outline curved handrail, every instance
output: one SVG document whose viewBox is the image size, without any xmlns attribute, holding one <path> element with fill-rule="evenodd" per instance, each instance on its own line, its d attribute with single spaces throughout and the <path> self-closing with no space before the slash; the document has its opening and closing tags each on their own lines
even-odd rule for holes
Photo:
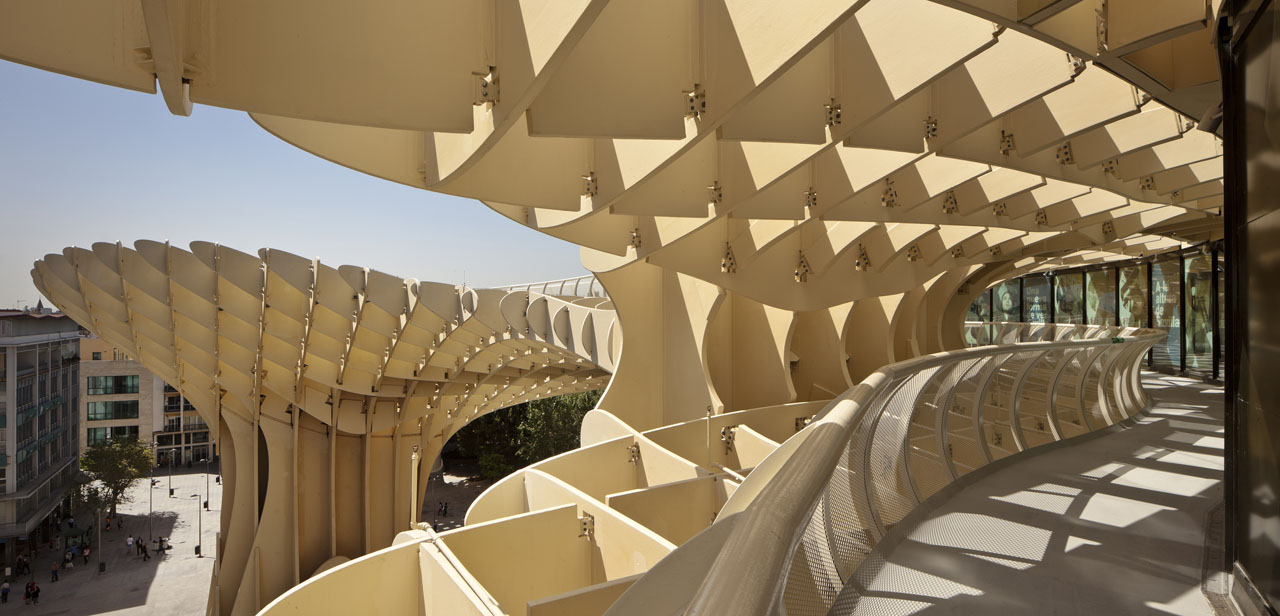
<svg viewBox="0 0 1280 616">
<path fill-rule="evenodd" d="M 696 593 L 690 598 L 686 614 L 826 613 L 866 555 L 913 508 L 959 476 L 1018 451 L 1099 428 L 1143 410 L 1148 402 L 1136 376 L 1145 351 L 1168 335 L 1161 330 L 1007 323 L 999 325 L 1001 339 L 1035 339 L 1039 341 L 986 346 L 923 356 L 884 367 L 827 405 L 799 435 L 799 447 L 781 447 L 758 467 L 728 501 L 717 519 L 736 514 L 736 524 Z M 632 614 L 627 605 L 639 606 L 644 598 L 623 596 L 609 613 Z"/>
<path fill-rule="evenodd" d="M 498 288 L 509 291 L 527 291 L 541 293 L 547 295 L 566 297 L 601 298 L 607 298 L 608 294 L 593 274 L 570 278 L 503 286 Z"/>
</svg>

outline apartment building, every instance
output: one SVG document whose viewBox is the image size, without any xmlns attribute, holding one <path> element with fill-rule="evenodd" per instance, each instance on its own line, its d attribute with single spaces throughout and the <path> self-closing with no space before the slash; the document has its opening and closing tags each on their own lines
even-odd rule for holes
<svg viewBox="0 0 1280 616">
<path fill-rule="evenodd" d="M 81 448 L 120 438 L 140 439 L 155 444 L 157 461 L 159 466 L 193 464 L 215 455 L 210 429 L 188 400 L 133 359 L 96 336 L 90 336 L 82 342 L 83 359 L 81 371 L 83 398 L 79 409 L 84 425 L 78 436 Z"/>
<path fill-rule="evenodd" d="M 33 540 L 41 540 L 37 528 L 47 527 L 48 518 L 59 506 L 77 470 L 79 443 L 75 437 L 81 422 L 76 411 L 80 398 L 79 367 L 81 328 L 71 318 L 39 308 L 32 310 L 0 310 L 0 556 L 7 564 Z"/>
</svg>

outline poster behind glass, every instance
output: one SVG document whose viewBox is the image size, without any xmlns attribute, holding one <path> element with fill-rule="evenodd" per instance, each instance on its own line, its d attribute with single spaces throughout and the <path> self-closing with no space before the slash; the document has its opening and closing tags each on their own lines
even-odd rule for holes
<svg viewBox="0 0 1280 616">
<path fill-rule="evenodd" d="M 1151 326 L 1168 331 L 1168 337 L 1152 349 L 1153 366 L 1169 369 L 1181 369 L 1181 349 L 1182 323 L 1180 311 L 1180 300 L 1181 278 L 1179 259 L 1175 257 L 1158 260 L 1152 263 L 1151 295 L 1153 322 Z"/>
<path fill-rule="evenodd" d="M 1185 259 L 1185 299 L 1186 315 L 1184 333 L 1187 371 L 1203 376 L 1212 375 L 1213 348 L 1212 293 L 1214 271 L 1211 256 L 1207 254 L 1196 254 Z"/>
<path fill-rule="evenodd" d="M 1015 279 L 998 284 L 993 290 L 993 320 L 999 322 L 1018 322 L 1021 318 L 1021 294 L 1019 281 Z"/>
<path fill-rule="evenodd" d="M 1023 314 L 1022 321 L 1036 323 L 1047 323 L 1049 318 L 1050 284 L 1046 276 L 1029 276 L 1023 279 Z"/>
<path fill-rule="evenodd" d="M 983 291 L 975 297 L 969 308 L 966 318 L 967 323 L 965 327 L 965 341 L 968 346 L 977 346 L 990 344 L 990 328 L 986 325 L 991 319 L 990 291 Z M 980 322 L 984 325 L 974 325 Z"/>
<path fill-rule="evenodd" d="M 1083 283 L 1083 275 L 1078 273 L 1056 275 L 1054 279 L 1055 316 L 1055 323 L 1076 324 L 1084 324 Z"/>
<path fill-rule="evenodd" d="M 1091 325 L 1103 325 L 1112 326 L 1116 325 L 1115 301 L 1116 285 L 1115 271 L 1112 267 L 1104 269 L 1086 272 L 1086 307 L 1087 323 Z"/>
<path fill-rule="evenodd" d="M 1148 286 L 1146 266 L 1140 264 L 1120 268 L 1119 273 L 1120 308 L 1119 325 L 1126 327 L 1147 327 L 1148 311 Z"/>
</svg>

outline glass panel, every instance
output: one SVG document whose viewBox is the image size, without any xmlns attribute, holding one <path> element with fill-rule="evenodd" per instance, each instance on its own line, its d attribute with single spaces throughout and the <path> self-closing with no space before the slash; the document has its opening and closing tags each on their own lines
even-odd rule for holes
<svg viewBox="0 0 1280 616">
<path fill-rule="evenodd" d="M 1054 280 L 1055 318 L 1055 323 L 1083 324 L 1084 315 L 1083 304 L 1083 275 L 1079 273 L 1057 275 Z"/>
<path fill-rule="evenodd" d="M 1222 263 L 1226 256 L 1220 252 L 1217 256 L 1217 332 L 1219 348 L 1217 348 L 1217 378 L 1226 379 L 1226 367 L 1224 363 L 1226 354 L 1226 270 Z M 4 388 L 0 388 L 1 393 Z"/>
<path fill-rule="evenodd" d="M 1050 283 L 1048 278 L 1044 276 L 1029 276 L 1023 279 L 1023 318 L 1024 322 L 1041 323 L 1048 323 L 1050 294 Z"/>
<path fill-rule="evenodd" d="M 986 291 L 982 291 L 972 302 L 966 317 L 967 321 L 987 322 L 991 320 L 991 314 L 989 302 L 989 295 Z"/>
<path fill-rule="evenodd" d="M 966 316 L 966 322 L 989 322 L 991 318 L 990 294 L 985 290 L 976 296 L 970 306 Z M 965 342 L 967 346 L 978 346 L 990 344 L 990 331 L 988 326 L 968 326 L 964 327 L 965 335 Z"/>
<path fill-rule="evenodd" d="M 1185 279 L 1186 326 L 1185 330 L 1186 370 L 1202 376 L 1211 376 L 1213 368 L 1212 363 L 1213 327 L 1212 323 L 1211 302 L 1213 267 L 1210 254 L 1196 254 L 1185 259 Z"/>
<path fill-rule="evenodd" d="M 1153 364 L 1157 367 L 1179 369 L 1181 365 L 1180 339 L 1181 335 L 1180 294 L 1180 283 L 1179 258 L 1157 260 L 1152 265 L 1152 289 L 1153 327 L 1168 331 L 1168 337 L 1153 348 Z"/>
<path fill-rule="evenodd" d="M 1147 327 L 1148 307 L 1148 294 L 1147 274 L 1145 265 L 1138 265 L 1120 268 L 1120 325 L 1127 327 Z"/>
<path fill-rule="evenodd" d="M 1001 322 L 1018 322 L 1021 318 L 1021 294 L 1019 282 L 1015 279 L 1001 283 L 994 288 L 993 320 Z"/>
<path fill-rule="evenodd" d="M 1113 326 L 1117 324 L 1117 318 L 1115 313 L 1116 287 L 1115 271 L 1112 267 L 1101 270 L 1086 272 L 1087 288 L 1086 297 L 1087 323 L 1093 325 L 1106 325 Z"/>
</svg>

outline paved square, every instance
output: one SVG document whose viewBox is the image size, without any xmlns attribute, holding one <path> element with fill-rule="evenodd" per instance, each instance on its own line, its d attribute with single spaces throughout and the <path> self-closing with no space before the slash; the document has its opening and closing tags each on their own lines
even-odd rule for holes
<svg viewBox="0 0 1280 616">
<path fill-rule="evenodd" d="M 94 532 L 94 547 L 104 546 L 100 553 L 91 555 L 87 566 L 79 556 L 73 569 L 59 571 L 59 582 L 50 582 L 50 564 L 61 559 L 58 553 L 43 547 L 32 561 L 33 574 L 13 577 L 8 605 L 0 605 L 0 612 L 9 606 L 20 607 L 23 614 L 40 615 L 123 614 L 205 615 L 214 560 L 221 502 L 221 487 L 209 476 L 210 511 L 200 511 L 204 558 L 195 557 L 198 512 L 205 497 L 206 481 L 203 469 L 198 465 L 192 469 L 176 469 L 171 481 L 175 497 L 169 498 L 169 476 L 158 472 L 156 485 L 152 490 L 154 506 L 154 535 L 169 537 L 173 550 L 145 562 L 125 545 L 127 536 L 148 537 L 148 495 L 147 480 L 140 481 L 130 490 L 131 502 L 120 505 L 119 513 L 124 514 L 123 529 L 101 532 L 101 543 Z M 22 591 L 27 581 L 35 579 L 41 590 L 39 606 L 23 607 Z M 99 554 L 108 567 L 104 573 L 98 574 L 96 564 Z M 77 528 L 89 522 L 89 516 L 77 513 Z"/>
</svg>

